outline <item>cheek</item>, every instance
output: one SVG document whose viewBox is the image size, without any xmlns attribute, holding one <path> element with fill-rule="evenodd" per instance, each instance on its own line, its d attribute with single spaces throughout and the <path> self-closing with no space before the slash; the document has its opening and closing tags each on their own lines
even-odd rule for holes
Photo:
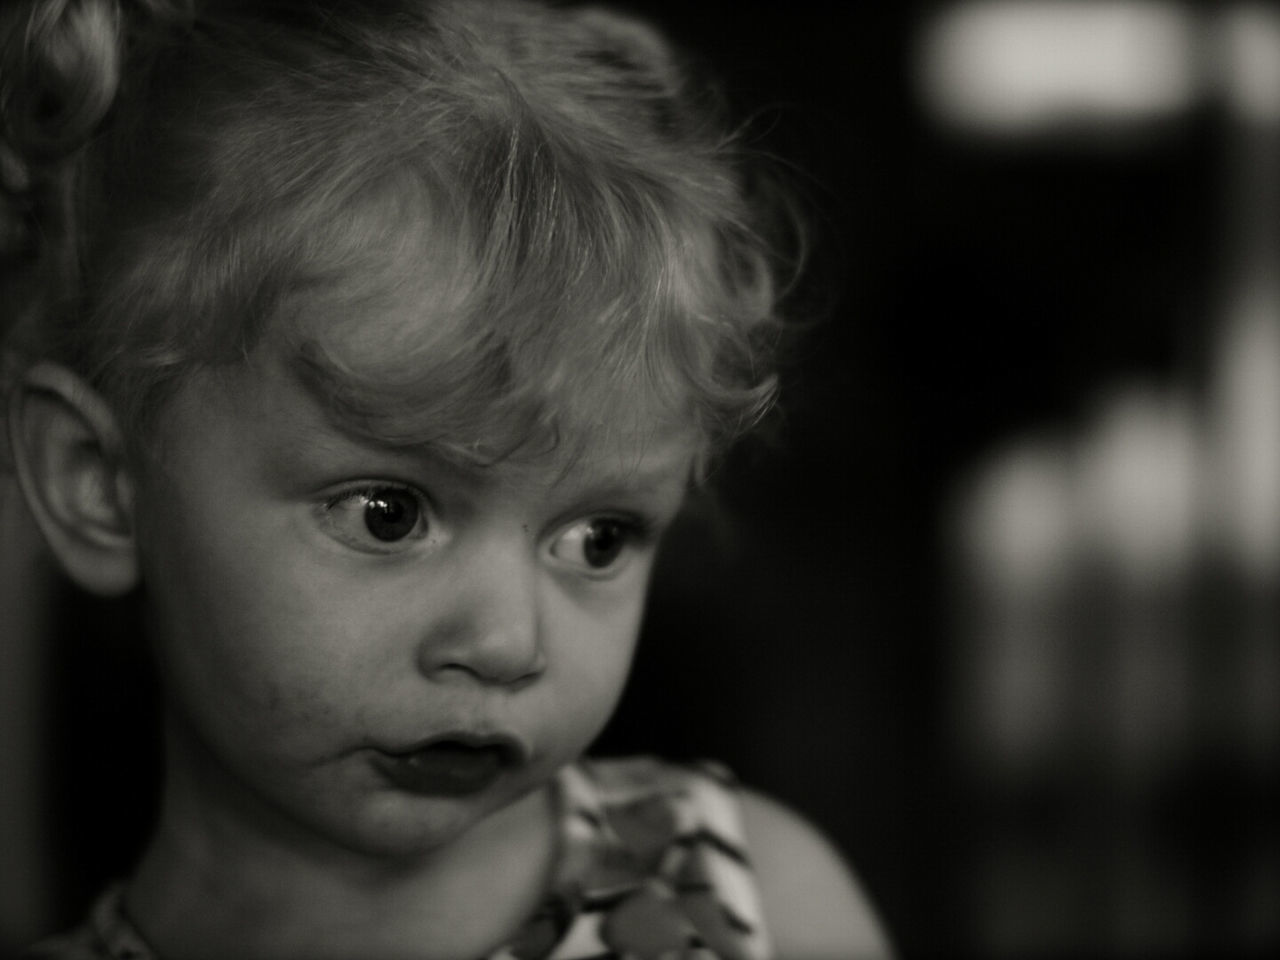
<svg viewBox="0 0 1280 960">
<path fill-rule="evenodd" d="M 188 514 L 184 523 L 173 517 L 152 527 L 144 542 L 144 566 L 156 653 L 172 685 L 190 705 L 219 710 L 225 722 L 247 722 L 267 716 L 279 723 L 320 723 L 331 717 L 356 666 L 351 654 L 361 633 L 353 613 L 337 599 L 342 595 L 285 547 L 288 542 L 281 531 L 258 530 L 268 535 L 255 537 L 253 525 Z"/>
<path fill-rule="evenodd" d="M 612 597 L 606 595 L 596 598 L 596 602 L 583 602 L 581 598 L 568 598 L 559 627 L 548 631 L 553 638 L 550 653 L 554 670 L 561 676 L 560 687 L 571 695 L 575 693 L 585 701 L 583 707 L 593 712 L 611 712 L 628 677 L 639 631 L 644 599 L 643 589 L 632 588 Z"/>
</svg>

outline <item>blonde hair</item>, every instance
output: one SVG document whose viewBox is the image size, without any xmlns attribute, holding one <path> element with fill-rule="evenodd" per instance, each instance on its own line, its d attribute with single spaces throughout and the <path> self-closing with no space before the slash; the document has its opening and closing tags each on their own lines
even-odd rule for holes
<svg viewBox="0 0 1280 960">
<path fill-rule="evenodd" d="M 10 213 L 4 277 L 12 356 L 57 358 L 101 389 L 133 434 L 143 435 L 166 395 L 193 370 L 247 356 L 270 328 L 292 339 L 299 371 L 356 424 L 389 442 L 433 442 L 447 449 L 503 455 L 657 415 L 683 419 L 715 450 L 749 428 L 772 403 L 782 261 L 770 243 L 781 205 L 723 115 L 718 99 L 649 25 L 595 8 L 563 9 L 521 0 L 284 0 L 183 3 L 176 0 L 57 0 L 9 5 L 0 24 L 0 160 Z M 345 313 L 395 307 L 419 318 L 392 331 L 387 351 L 349 350 Z"/>
</svg>

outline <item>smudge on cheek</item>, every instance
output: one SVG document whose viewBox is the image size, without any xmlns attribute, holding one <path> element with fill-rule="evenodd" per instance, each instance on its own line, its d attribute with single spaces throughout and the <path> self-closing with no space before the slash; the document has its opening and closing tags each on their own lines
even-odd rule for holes
<svg viewBox="0 0 1280 960">
<path fill-rule="evenodd" d="M 304 676 L 283 680 L 276 677 L 263 679 L 259 688 L 258 699 L 265 714 L 282 727 L 322 727 L 339 716 L 344 699 L 347 695 L 340 688 L 309 680 Z"/>
</svg>

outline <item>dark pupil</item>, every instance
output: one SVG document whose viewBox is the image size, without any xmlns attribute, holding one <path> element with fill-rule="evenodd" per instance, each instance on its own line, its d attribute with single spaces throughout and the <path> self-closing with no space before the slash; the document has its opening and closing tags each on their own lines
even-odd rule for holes
<svg viewBox="0 0 1280 960">
<path fill-rule="evenodd" d="M 598 568 L 608 567 L 615 560 L 625 544 L 625 532 L 621 523 L 609 520 L 597 520 L 592 522 L 583 543 L 584 558 L 590 566 Z"/>
<path fill-rule="evenodd" d="M 416 501 L 407 494 L 391 491 L 380 491 L 367 497 L 364 514 L 364 521 L 367 529 L 377 539 L 390 542 L 400 540 L 412 533 L 417 524 L 419 511 Z"/>
</svg>

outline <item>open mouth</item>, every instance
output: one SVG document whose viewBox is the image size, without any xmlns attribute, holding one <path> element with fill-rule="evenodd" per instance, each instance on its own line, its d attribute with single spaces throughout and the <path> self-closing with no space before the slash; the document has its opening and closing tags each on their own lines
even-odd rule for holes
<svg viewBox="0 0 1280 960">
<path fill-rule="evenodd" d="M 518 745 L 504 738 L 477 738 L 458 736 L 445 736 L 422 743 L 404 751 L 380 752 L 374 758 L 374 766 L 394 787 L 424 796 L 464 796 L 484 790 L 504 772 L 519 763 L 523 752 Z"/>
</svg>

